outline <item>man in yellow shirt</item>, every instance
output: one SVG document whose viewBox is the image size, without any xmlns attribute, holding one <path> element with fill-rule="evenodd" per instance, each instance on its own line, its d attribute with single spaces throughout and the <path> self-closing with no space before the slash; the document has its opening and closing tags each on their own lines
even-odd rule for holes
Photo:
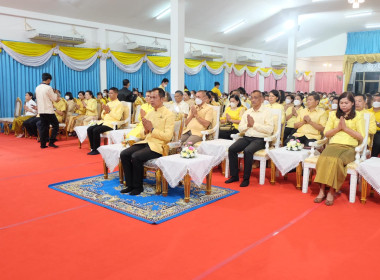
<svg viewBox="0 0 380 280">
<path fill-rule="evenodd" d="M 253 154 L 258 151 L 265 148 L 265 143 L 264 138 L 272 135 L 274 128 L 274 121 L 271 109 L 266 107 L 262 104 L 264 100 L 264 96 L 262 92 L 258 90 L 252 91 L 251 98 L 252 108 L 246 111 L 243 115 L 239 124 L 239 133 L 245 133 L 243 137 L 239 139 L 229 147 L 228 153 L 231 177 L 224 183 L 230 183 L 239 181 L 238 172 L 239 174 L 238 153 L 244 151 L 244 171 L 243 180 L 239 187 L 248 187 L 252 169 L 253 159 Z"/>
<path fill-rule="evenodd" d="M 369 113 L 370 115 L 369 132 L 368 130 L 369 135 L 373 135 L 376 134 L 377 128 L 376 122 L 375 115 L 374 113 L 367 109 L 365 109 L 366 102 L 366 98 L 365 95 L 361 94 L 356 94 L 355 97 L 355 109 L 357 113 L 362 113 L 363 115 L 363 119 L 365 113 Z"/>
<path fill-rule="evenodd" d="M 59 91 L 57 89 L 56 93 L 57 97 L 57 100 L 53 103 L 55 114 L 59 123 L 63 123 L 65 119 L 65 115 L 67 107 L 67 104 L 64 99 L 61 98 L 61 95 Z"/>
<path fill-rule="evenodd" d="M 207 130 L 209 126 L 213 120 L 213 108 L 206 103 L 207 96 L 205 91 L 199 91 L 196 93 L 196 97 L 195 101 L 196 105 L 191 107 L 188 117 L 185 122 L 185 129 L 182 135 L 181 140 L 183 144 L 187 143 L 187 144 L 191 143 L 192 144 L 202 141 L 202 136 L 201 131 Z"/>
<path fill-rule="evenodd" d="M 220 89 L 219 91 L 220 84 L 219 82 L 215 82 L 214 85 L 214 87 L 211 91 L 217 94 L 219 98 L 220 96 L 221 98 L 221 94 L 222 96 Z"/>
<path fill-rule="evenodd" d="M 111 101 L 105 105 L 102 106 L 103 110 L 101 115 L 103 119 L 99 121 L 96 125 L 91 126 L 87 129 L 87 133 L 91 148 L 91 152 L 88 153 L 88 155 L 96 155 L 100 153 L 97 150 L 100 145 L 100 134 L 101 134 L 107 131 L 113 130 L 113 122 L 121 120 L 123 113 L 123 106 L 121 102 L 117 99 L 118 92 L 118 88 L 112 87 L 109 91 L 109 97 Z"/>
<path fill-rule="evenodd" d="M 376 134 L 374 136 L 372 152 L 371 156 L 374 157 L 378 157 L 378 156 L 380 153 L 380 94 L 378 93 L 376 93 L 373 97 L 373 106 L 369 111 L 374 113 L 376 122 L 377 130 Z"/>
<path fill-rule="evenodd" d="M 298 130 L 292 136 L 285 140 L 284 146 L 292 139 L 296 139 L 306 146 L 310 146 L 310 142 L 313 142 L 321 139 L 321 134 L 324 130 L 327 120 L 326 112 L 322 109 L 317 108 L 319 103 L 320 98 L 318 94 L 312 93 L 307 96 L 307 108 L 302 109 L 298 115 L 294 125 L 294 128 Z"/>
<path fill-rule="evenodd" d="M 166 78 L 164 78 L 161 83 L 159 87 L 157 88 L 160 88 L 164 90 L 165 92 L 166 90 L 166 88 L 169 82 L 170 81 Z"/>
<path fill-rule="evenodd" d="M 144 163 L 149 160 L 161 157 L 164 151 L 164 145 L 171 141 L 174 133 L 174 126 L 175 118 L 174 114 L 163 105 L 165 93 L 161 88 L 156 88 L 152 90 L 150 98 L 151 104 L 154 110 L 146 114 L 146 116 L 142 119 L 143 127 L 140 137 L 143 140 L 137 143 L 121 152 L 120 157 L 123 167 L 127 188 L 122 190 L 121 193 L 130 193 L 130 195 L 139 195 L 143 190 Z"/>
</svg>

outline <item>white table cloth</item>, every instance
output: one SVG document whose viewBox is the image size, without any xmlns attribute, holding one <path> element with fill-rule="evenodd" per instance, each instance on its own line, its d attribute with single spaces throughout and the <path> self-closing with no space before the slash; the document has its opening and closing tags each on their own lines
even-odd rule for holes
<svg viewBox="0 0 380 280">
<path fill-rule="evenodd" d="M 373 157 L 360 163 L 358 167 L 357 168 L 357 172 L 375 189 L 380 195 L 380 158 L 377 158 Z"/>
<path fill-rule="evenodd" d="M 300 151 L 290 151 L 286 150 L 286 146 L 281 148 L 268 150 L 270 151 L 268 153 L 270 158 L 274 163 L 283 176 L 298 166 L 300 162 L 302 162 L 309 156 L 310 152 L 310 150 L 303 149 Z"/>
<path fill-rule="evenodd" d="M 199 154 L 209 155 L 214 157 L 213 164 L 213 166 L 216 166 L 220 164 L 224 159 L 228 157 L 228 151 L 229 147 L 235 142 L 233 140 L 221 139 L 216 139 L 214 140 L 206 141 L 202 141 L 200 145 L 197 150 Z"/>
<path fill-rule="evenodd" d="M 89 126 L 77 126 L 74 128 L 74 132 L 75 131 L 80 142 L 81 143 L 83 143 L 87 137 L 87 130 Z"/>
<path fill-rule="evenodd" d="M 121 151 L 122 151 L 128 147 L 123 147 L 122 144 L 112 144 L 110 145 L 105 145 L 101 146 L 97 149 L 101 155 L 106 165 L 110 170 L 112 172 L 119 164 L 120 155 Z"/>
<path fill-rule="evenodd" d="M 200 154 L 197 155 L 197 157 L 189 159 L 181 158 L 179 154 L 174 155 L 161 157 L 157 159 L 155 163 L 161 170 L 165 178 L 171 187 L 176 187 L 180 181 L 184 178 L 188 171 L 193 181 L 197 186 L 201 186 L 202 183 L 207 174 L 210 172 L 213 167 L 214 158 L 211 156 Z"/>
<path fill-rule="evenodd" d="M 113 144 L 119 144 L 123 141 L 124 137 L 124 135 L 126 135 L 133 129 L 122 129 L 120 130 L 115 130 L 109 131 L 110 138 Z"/>
</svg>

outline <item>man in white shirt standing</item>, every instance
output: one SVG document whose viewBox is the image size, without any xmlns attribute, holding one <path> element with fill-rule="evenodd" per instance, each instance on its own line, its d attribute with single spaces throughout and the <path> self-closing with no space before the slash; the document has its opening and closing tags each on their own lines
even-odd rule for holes
<svg viewBox="0 0 380 280">
<path fill-rule="evenodd" d="M 252 92 L 251 97 L 252 108 L 245 112 L 242 117 L 238 128 L 240 133 L 244 133 L 243 137 L 239 139 L 229 147 L 228 153 L 231 177 L 225 183 L 230 183 L 239 181 L 238 153 L 242 151 L 244 152 L 244 171 L 243 180 L 239 187 L 248 187 L 252 169 L 253 159 L 253 154 L 258 151 L 265 148 L 265 143 L 264 138 L 269 136 L 273 133 L 274 127 L 274 122 L 272 113 L 270 108 L 264 107 L 263 103 L 264 97 L 261 91 L 256 90 Z"/>
<path fill-rule="evenodd" d="M 49 147 L 59 148 L 54 143 L 56 140 L 56 136 L 58 132 L 59 128 L 59 123 L 55 114 L 54 109 L 53 102 L 57 100 L 57 96 L 50 85 L 52 78 L 51 74 L 47 73 L 42 73 L 42 83 L 36 87 L 36 98 L 37 102 L 38 112 L 40 116 L 41 125 L 40 146 L 42 148 L 47 148 L 47 142 L 49 141 Z M 49 138 L 49 128 L 52 124 L 52 133 L 50 139 Z"/>
</svg>

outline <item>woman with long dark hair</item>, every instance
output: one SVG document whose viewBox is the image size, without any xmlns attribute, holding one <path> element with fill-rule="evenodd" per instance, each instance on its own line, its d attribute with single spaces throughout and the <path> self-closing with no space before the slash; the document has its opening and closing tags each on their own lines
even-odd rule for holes
<svg viewBox="0 0 380 280">
<path fill-rule="evenodd" d="M 320 183 L 320 192 L 313 202 L 320 203 L 326 198 L 325 204 L 329 206 L 333 205 L 335 192 L 341 188 L 347 174 L 347 165 L 355 160 L 355 147 L 364 140 L 365 132 L 365 126 L 363 116 L 355 112 L 355 100 L 353 94 L 349 92 L 345 92 L 339 96 L 338 108 L 335 114 L 331 112 L 324 131 L 325 136 L 329 139 L 329 143 L 318 158 L 316 169 L 316 176 L 314 182 Z M 331 187 L 326 196 L 326 186 Z"/>
</svg>

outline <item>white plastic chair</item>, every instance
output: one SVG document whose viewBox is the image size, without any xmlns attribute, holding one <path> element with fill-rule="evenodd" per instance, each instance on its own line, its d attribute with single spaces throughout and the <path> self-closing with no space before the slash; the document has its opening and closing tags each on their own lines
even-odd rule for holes
<svg viewBox="0 0 380 280">
<path fill-rule="evenodd" d="M 354 204 L 355 200 L 357 187 L 358 175 L 356 169 L 359 163 L 366 160 L 367 154 L 368 134 L 369 128 L 370 116 L 369 112 L 364 114 L 365 126 L 365 136 L 362 143 L 354 149 L 356 153 L 355 161 L 348 164 L 347 167 L 347 174 L 350 174 L 350 181 L 349 202 Z M 303 179 L 302 192 L 307 194 L 310 173 L 310 169 L 315 169 L 319 156 L 315 156 L 315 149 L 319 148 L 328 143 L 328 137 L 323 139 L 315 142 L 310 143 L 311 148 L 311 153 L 309 157 L 304 161 L 303 174 Z"/>
</svg>

